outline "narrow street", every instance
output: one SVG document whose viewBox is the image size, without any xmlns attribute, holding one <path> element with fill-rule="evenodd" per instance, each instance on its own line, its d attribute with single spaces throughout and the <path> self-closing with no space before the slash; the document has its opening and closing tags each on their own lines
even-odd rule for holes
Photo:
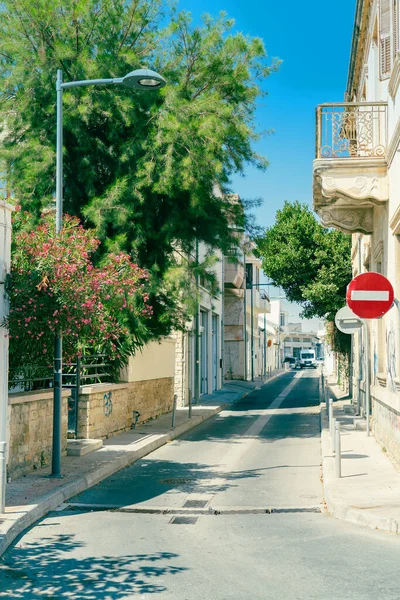
<svg viewBox="0 0 400 600">
<path fill-rule="evenodd" d="M 0 597 L 30 600 L 37 598 L 58 599 L 119 600 L 139 597 L 182 600 L 299 599 L 334 600 L 399 599 L 395 573 L 400 560 L 400 544 L 397 537 L 360 528 L 333 519 L 323 510 L 320 462 L 320 429 L 318 375 L 316 371 L 291 371 L 249 395 L 236 405 L 75 498 L 32 528 L 3 556 L 0 574 Z M 380 583 L 378 592 L 376 586 L 378 572 Z"/>
</svg>

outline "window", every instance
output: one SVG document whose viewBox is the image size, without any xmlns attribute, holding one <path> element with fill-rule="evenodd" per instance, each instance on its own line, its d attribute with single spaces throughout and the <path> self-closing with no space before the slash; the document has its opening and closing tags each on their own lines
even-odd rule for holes
<svg viewBox="0 0 400 600">
<path fill-rule="evenodd" d="M 379 31 L 380 71 L 381 80 L 390 77 L 392 59 L 391 44 L 391 7 L 394 0 L 380 0 L 379 25 Z"/>
<path fill-rule="evenodd" d="M 300 338 L 298 337 L 293 337 L 293 342 L 300 342 Z"/>
<path fill-rule="evenodd" d="M 284 312 L 281 312 L 280 315 L 280 326 L 283 327 L 285 326 L 286 322 L 286 316 Z"/>
<path fill-rule="evenodd" d="M 246 287 L 249 288 L 250 288 L 253 282 L 253 266 L 251 263 L 247 263 L 246 266 Z"/>
<path fill-rule="evenodd" d="M 311 338 L 304 338 L 303 341 L 305 343 L 309 343 L 311 342 Z"/>
</svg>

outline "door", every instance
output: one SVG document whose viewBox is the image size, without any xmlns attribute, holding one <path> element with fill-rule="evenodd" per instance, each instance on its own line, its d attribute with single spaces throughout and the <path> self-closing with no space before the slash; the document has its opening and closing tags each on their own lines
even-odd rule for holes
<svg viewBox="0 0 400 600">
<path fill-rule="evenodd" d="M 201 356 L 200 358 L 201 370 L 200 368 L 201 379 L 200 394 L 208 394 L 208 313 L 205 311 L 201 311 L 201 329 L 200 352 Z"/>
<path fill-rule="evenodd" d="M 212 381 L 213 391 L 217 390 L 218 384 L 218 328 L 218 316 L 214 314 L 212 316 Z"/>
</svg>

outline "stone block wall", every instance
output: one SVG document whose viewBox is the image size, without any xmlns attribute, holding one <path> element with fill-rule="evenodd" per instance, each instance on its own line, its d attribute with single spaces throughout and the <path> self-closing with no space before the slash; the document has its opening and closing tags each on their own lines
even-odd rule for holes
<svg viewBox="0 0 400 600">
<path fill-rule="evenodd" d="M 136 420 L 132 412 L 137 410 L 140 414 L 138 424 L 172 410 L 174 389 L 174 377 L 154 379 L 121 384 L 107 384 L 82 387 L 78 410 L 78 437 L 86 439 L 104 439 L 131 428 Z"/>
<path fill-rule="evenodd" d="M 35 469 L 45 467 L 51 463 L 52 445 L 53 411 L 53 398 L 52 391 L 31 392 L 20 394 L 9 394 L 9 415 L 10 431 L 8 455 L 8 476 L 14 479 Z M 70 394 L 67 389 L 63 393 L 62 420 L 62 454 L 66 455 L 68 416 L 68 404 L 67 399 Z"/>
</svg>

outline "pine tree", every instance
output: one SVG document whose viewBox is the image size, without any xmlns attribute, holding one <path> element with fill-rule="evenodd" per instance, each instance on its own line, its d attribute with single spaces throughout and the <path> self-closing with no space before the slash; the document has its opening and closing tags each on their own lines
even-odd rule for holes
<svg viewBox="0 0 400 600">
<path fill-rule="evenodd" d="M 246 226 L 246 212 L 228 200 L 232 173 L 242 173 L 246 163 L 265 169 L 267 162 L 252 149 L 258 137 L 254 120 L 257 99 L 262 95 L 262 82 L 277 66 L 268 63 L 262 40 L 231 32 L 235 23 L 224 15 L 215 20 L 206 15 L 201 26 L 193 27 L 188 13 L 176 14 L 160 0 L 35 0 L 5 0 L 0 7 L 0 65 L 1 91 L 0 122 L 4 123 L 2 155 L 17 202 L 37 216 L 53 202 L 55 186 L 55 81 L 57 69 L 62 69 L 65 81 L 123 76 L 134 69 L 144 67 L 154 68 L 166 78 L 168 85 L 160 91 L 136 92 L 120 86 L 75 88 L 64 92 L 64 211 L 81 219 L 87 227 L 95 227 L 102 242 L 101 252 L 125 250 L 142 266 L 152 273 L 154 285 L 152 330 L 155 335 L 165 334 L 185 318 L 179 311 L 180 286 L 186 286 L 187 277 L 172 290 L 170 270 L 177 269 L 175 249 L 190 253 L 196 239 L 225 250 L 232 242 L 231 225 Z"/>
</svg>

